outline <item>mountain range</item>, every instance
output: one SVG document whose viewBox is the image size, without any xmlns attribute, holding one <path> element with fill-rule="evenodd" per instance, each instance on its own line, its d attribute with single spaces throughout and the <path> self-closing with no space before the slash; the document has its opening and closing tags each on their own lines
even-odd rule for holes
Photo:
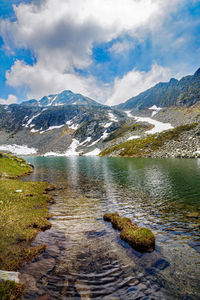
<svg viewBox="0 0 200 300">
<path fill-rule="evenodd" d="M 80 94 L 76 94 L 71 91 L 64 91 L 58 94 L 45 96 L 39 100 L 33 99 L 18 104 L 6 105 L 0 105 L 0 150 L 12 145 L 25 146 L 29 148 L 34 149 L 33 153 L 41 154 L 72 155 L 97 154 L 106 148 L 117 145 L 131 139 L 138 138 L 154 132 L 161 132 L 161 129 L 152 131 L 153 126 L 157 126 L 163 130 L 171 128 L 198 120 L 198 109 L 190 110 L 189 114 L 184 111 L 189 107 L 193 107 L 200 102 L 200 68 L 192 75 L 184 77 L 180 80 L 172 79 L 166 83 L 160 83 L 140 94 L 115 107 L 106 106 Z M 148 117 L 139 118 L 138 113 L 144 114 Z M 137 110 L 137 117 L 132 116 Z"/>
<path fill-rule="evenodd" d="M 28 106 L 54 106 L 73 105 L 93 106 L 101 106 L 101 104 L 91 99 L 80 94 L 76 94 L 71 91 L 67 90 L 64 91 L 58 94 L 55 94 L 42 97 L 40 100 L 32 99 L 28 101 L 22 102 L 21 105 Z"/>
<path fill-rule="evenodd" d="M 128 110 L 140 110 L 151 107 L 152 105 L 156 105 L 160 107 L 179 106 L 190 106 L 200 101 L 200 68 L 192 75 L 186 76 L 179 80 L 173 78 L 168 82 L 163 83 L 163 82 L 159 83 L 153 87 L 143 92 L 138 95 L 127 100 L 127 101 L 116 106 L 117 109 Z"/>
</svg>

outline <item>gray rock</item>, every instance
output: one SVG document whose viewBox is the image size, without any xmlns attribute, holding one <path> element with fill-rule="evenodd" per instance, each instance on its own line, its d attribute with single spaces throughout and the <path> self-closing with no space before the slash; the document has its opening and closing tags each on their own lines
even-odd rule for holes
<svg viewBox="0 0 200 300">
<path fill-rule="evenodd" d="M 20 277 L 20 273 L 19 272 L 15 272 L 7 271 L 0 270 L 0 281 L 7 281 L 5 280 L 16 281 L 14 282 L 18 283 L 20 282 L 19 275 Z"/>
</svg>

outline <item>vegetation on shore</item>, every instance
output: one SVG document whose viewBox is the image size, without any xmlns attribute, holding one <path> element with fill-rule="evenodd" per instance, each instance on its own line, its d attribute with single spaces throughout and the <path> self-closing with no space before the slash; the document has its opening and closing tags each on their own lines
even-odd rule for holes
<svg viewBox="0 0 200 300">
<path fill-rule="evenodd" d="M 171 130 L 166 131 L 159 134 L 154 134 L 144 138 L 140 139 L 136 139 L 125 142 L 106 149 L 102 151 L 99 155 L 101 156 L 105 156 L 113 154 L 116 156 L 131 157 L 147 157 L 152 153 L 155 151 L 159 150 L 165 143 L 166 142 L 170 140 L 178 140 L 180 136 L 183 132 L 188 131 L 196 127 L 198 123 L 193 123 L 195 124 L 188 124 L 177 127 Z"/>
<path fill-rule="evenodd" d="M 104 220 L 108 222 L 111 222 L 113 227 L 114 228 L 120 231 L 120 238 L 125 241 L 133 248 L 138 251 L 143 252 L 150 252 L 154 250 L 155 246 L 155 237 L 153 233 L 150 229 L 146 228 L 138 227 L 136 223 L 132 223 L 131 219 L 125 217 L 121 218 L 117 212 L 115 213 L 108 213 L 103 216 Z"/>
<path fill-rule="evenodd" d="M 38 232 L 51 227 L 50 223 L 48 220 L 49 216 L 48 207 L 48 203 L 53 200 L 46 192 L 52 188 L 47 182 L 24 182 L 21 180 L 15 178 L 30 173 L 32 169 L 23 159 L 14 157 L 6 154 L 0 154 L 0 269 L 8 271 L 15 271 L 19 268 L 23 261 L 29 260 L 41 253 L 45 249 L 45 245 L 41 245 L 37 247 L 31 247 L 30 243 L 34 238 Z M 0 299 L 19 299 L 19 290 L 23 291 L 18 284 L 6 282 L 0 282 Z M 10 293 L 13 291 L 12 296 Z"/>
</svg>

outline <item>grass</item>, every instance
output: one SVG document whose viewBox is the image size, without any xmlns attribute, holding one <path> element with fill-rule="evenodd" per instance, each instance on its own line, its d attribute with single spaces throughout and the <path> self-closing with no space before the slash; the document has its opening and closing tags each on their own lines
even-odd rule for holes
<svg viewBox="0 0 200 300">
<path fill-rule="evenodd" d="M 47 204 L 53 199 L 47 194 L 47 190 L 51 189 L 51 186 L 46 182 L 25 182 L 15 178 L 31 172 L 32 168 L 22 159 L 14 157 L 10 155 L 1 155 L 0 156 L 0 227 L 0 269 L 8 271 L 14 271 L 18 270 L 22 263 L 31 259 L 36 256 L 44 250 L 46 246 L 42 244 L 36 247 L 31 247 L 30 243 L 34 238 L 38 232 L 50 228 L 52 224 L 48 221 L 49 215 Z M 19 299 L 13 296 L 9 298 L 6 291 L 9 290 L 9 283 L 0 282 L 0 299 Z M 20 287 L 15 284 L 12 288 L 14 291 Z M 12 285 L 10 282 L 10 288 Z"/>
<path fill-rule="evenodd" d="M 159 134 L 155 134 L 142 139 L 139 139 L 131 140 L 104 150 L 98 155 L 103 156 L 105 156 L 109 155 L 117 150 L 118 156 L 131 157 L 147 157 L 148 155 L 162 147 L 166 141 L 173 140 L 178 140 L 180 136 L 183 132 L 188 131 L 196 127 L 198 123 L 193 123 L 195 124 L 189 124 L 180 126 L 175 128 L 175 129 L 164 132 Z"/>
<path fill-rule="evenodd" d="M 32 167 L 26 163 L 24 159 L 15 157 L 8 154 L 4 154 L 0 153 L 0 177 L 4 177 L 15 178 L 23 175 L 28 174 L 32 171 Z"/>
<path fill-rule="evenodd" d="M 20 284 L 18 284 L 13 281 L 3 281 L 5 282 L 0 282 L 0 299 L 3 300 L 17 300 L 21 299 L 21 295 L 23 294 L 23 286 Z"/>
</svg>

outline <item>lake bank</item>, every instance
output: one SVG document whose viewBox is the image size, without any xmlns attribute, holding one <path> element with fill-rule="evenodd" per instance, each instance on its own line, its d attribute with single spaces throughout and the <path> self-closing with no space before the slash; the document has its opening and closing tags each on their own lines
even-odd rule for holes
<svg viewBox="0 0 200 300">
<path fill-rule="evenodd" d="M 33 247 L 30 245 L 32 240 L 34 239 L 38 232 L 50 228 L 48 205 L 52 199 L 47 193 L 47 190 L 51 188 L 47 182 L 24 182 L 21 180 L 22 176 L 28 175 L 33 171 L 31 166 L 22 159 L 6 154 L 1 154 L 0 157 L 0 235 L 0 270 L 11 271 L 17 271 L 23 262 L 32 259 L 45 249 L 45 245 L 43 244 Z M 14 299 L 19 296 L 23 289 L 23 287 L 13 283 L 7 282 L 0 282 L 0 296 L 3 298 L 11 297 L 7 299 Z"/>
</svg>

